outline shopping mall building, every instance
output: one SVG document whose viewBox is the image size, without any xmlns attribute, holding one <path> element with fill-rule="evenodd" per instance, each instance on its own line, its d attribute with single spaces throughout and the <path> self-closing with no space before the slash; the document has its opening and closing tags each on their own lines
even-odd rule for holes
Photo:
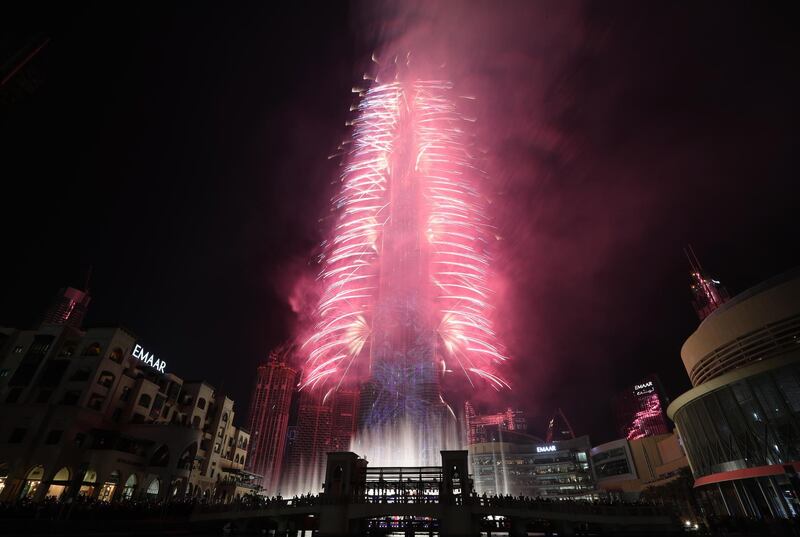
<svg viewBox="0 0 800 537">
<path fill-rule="evenodd" d="M 719 515 L 770 517 L 790 517 L 800 515 L 800 480 L 797 475 L 800 470 L 800 270 L 796 270 L 763 283 L 722 304 L 705 318 L 683 346 L 681 356 L 694 388 L 672 401 L 667 413 L 675 423 L 686 451 L 695 481 L 695 489 L 708 509 Z"/>
<path fill-rule="evenodd" d="M 482 442 L 469 445 L 469 455 L 475 490 L 479 493 L 535 497 L 550 499 L 569 499 L 592 500 L 599 498 L 591 465 L 590 456 L 591 445 L 588 436 L 546 443 L 532 436 L 505 432 L 502 441 Z"/>
<path fill-rule="evenodd" d="M 169 371 L 169 363 L 145 349 L 129 331 L 120 327 L 80 329 L 87 299 L 74 289 L 66 289 L 38 327 L 27 331 L 0 327 L 0 500 L 90 497 L 105 501 L 130 498 L 145 498 L 159 501 L 190 497 L 202 497 L 223 502 L 253 490 L 251 477 L 244 469 L 250 434 L 234 426 L 234 402 L 204 382 L 186 382 Z"/>
</svg>

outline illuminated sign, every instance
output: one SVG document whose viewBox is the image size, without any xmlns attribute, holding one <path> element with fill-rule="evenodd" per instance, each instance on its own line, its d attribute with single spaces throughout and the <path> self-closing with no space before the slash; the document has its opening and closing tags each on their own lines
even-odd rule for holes
<svg viewBox="0 0 800 537">
<path fill-rule="evenodd" d="M 652 381 L 650 381 L 640 384 L 636 384 L 634 387 L 634 392 L 636 396 L 640 396 L 650 394 L 654 392 L 655 388 Z"/>
<path fill-rule="evenodd" d="M 136 358 L 160 372 L 163 373 L 166 365 L 165 361 L 155 359 L 155 355 L 149 352 L 145 352 L 141 345 L 136 344 L 133 351 L 132 355 Z"/>
<path fill-rule="evenodd" d="M 555 445 L 551 445 L 547 446 L 537 446 L 536 448 L 536 452 L 539 453 L 555 452 L 557 449 Z"/>
</svg>

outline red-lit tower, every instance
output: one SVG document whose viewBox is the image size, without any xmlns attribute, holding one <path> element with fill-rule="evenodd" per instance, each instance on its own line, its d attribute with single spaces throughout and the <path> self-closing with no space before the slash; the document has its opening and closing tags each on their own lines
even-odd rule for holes
<svg viewBox="0 0 800 537">
<path fill-rule="evenodd" d="M 41 324 L 51 324 L 66 325 L 78 329 L 81 327 L 89 305 L 91 298 L 87 291 L 83 291 L 70 287 L 66 287 L 61 289 L 46 312 Z"/>
<path fill-rule="evenodd" d="M 287 453 L 280 489 L 281 494 L 300 494 L 319 490 L 323 479 L 327 452 L 331 451 L 333 403 L 331 398 L 325 399 L 321 392 L 313 390 L 303 390 L 297 395 L 299 398 L 296 427 L 292 450 Z"/>
<path fill-rule="evenodd" d="M 709 315 L 721 305 L 729 299 L 729 294 L 719 281 L 706 276 L 691 246 L 689 246 L 685 251 L 690 264 L 691 270 L 690 274 L 692 279 L 691 288 L 693 296 L 693 305 L 696 312 L 701 321 Z"/>
<path fill-rule="evenodd" d="M 359 422 L 362 431 L 385 431 L 387 440 L 403 424 L 417 428 L 419 464 L 438 463 L 444 439 L 437 437 L 455 418 L 442 393 L 442 376 L 453 372 L 471 386 L 500 390 L 508 387 L 497 367 L 507 359 L 493 329 L 490 244 L 497 239 L 488 216 L 488 200 L 482 187 L 485 177 L 476 164 L 469 119 L 460 112 L 461 100 L 447 80 L 425 77 L 406 61 L 388 62 L 372 87 L 363 92 L 341 179 L 341 189 L 332 202 L 337 216 L 333 231 L 321 257 L 321 296 L 315 315 L 315 327 L 303 346 L 308 357 L 301 382 L 301 389 L 319 391 L 332 398 L 339 389 L 362 385 Z"/>
<path fill-rule="evenodd" d="M 660 434 L 668 434 L 672 431 L 665 413 L 669 402 L 665 396 L 657 375 L 650 375 L 634 385 L 629 387 L 616 396 L 614 403 L 617 428 L 620 435 L 628 440 L 632 440 Z"/>
<path fill-rule="evenodd" d="M 352 438 L 356 431 L 358 423 L 359 399 L 359 391 L 356 389 L 341 389 L 335 393 L 332 406 L 331 443 L 331 451 L 349 451 Z"/>
<path fill-rule="evenodd" d="M 478 415 L 470 402 L 465 402 L 465 420 L 467 440 L 468 445 L 494 441 L 498 441 L 503 431 L 511 431 L 521 433 L 525 433 L 527 428 L 526 420 L 523 411 L 508 408 L 502 413 Z"/>
<path fill-rule="evenodd" d="M 258 366 L 255 384 L 252 392 L 248 426 L 251 434 L 250 448 L 247 461 L 249 471 L 262 476 L 262 487 L 269 494 L 276 492 L 280 480 L 292 392 L 296 384 L 297 371 L 288 365 L 296 349 L 294 345 L 287 343 L 271 352 L 267 361 Z"/>
</svg>

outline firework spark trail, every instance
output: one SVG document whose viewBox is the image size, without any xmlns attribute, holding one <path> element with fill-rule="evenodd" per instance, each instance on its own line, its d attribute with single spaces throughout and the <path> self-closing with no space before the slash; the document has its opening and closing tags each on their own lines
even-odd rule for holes
<svg viewBox="0 0 800 537">
<path fill-rule="evenodd" d="M 495 237 L 487 214 L 487 203 L 478 186 L 485 176 L 475 166 L 468 148 L 468 121 L 459 114 L 450 96 L 451 84 L 445 81 L 420 81 L 408 84 L 399 82 L 376 85 L 364 93 L 354 125 L 353 144 L 341 177 L 341 192 L 331 201 L 338 214 L 333 237 L 321 259 L 320 279 L 323 290 L 318 306 L 314 331 L 304 344 L 308 359 L 300 387 L 335 389 L 357 371 L 362 373 L 371 367 L 370 345 L 375 308 L 380 296 L 380 264 L 382 260 L 383 233 L 388 220 L 393 167 L 411 168 L 421 194 L 415 211 L 422 216 L 414 233 L 418 234 L 428 289 L 419 296 L 428 297 L 434 325 L 430 329 L 438 334 L 436 360 L 441 360 L 441 371 L 461 371 L 473 383 L 479 379 L 498 390 L 509 386 L 497 372 L 497 365 L 506 360 L 492 327 L 491 310 L 489 241 Z M 409 155 L 395 147 L 401 130 L 412 128 L 413 150 Z"/>
</svg>

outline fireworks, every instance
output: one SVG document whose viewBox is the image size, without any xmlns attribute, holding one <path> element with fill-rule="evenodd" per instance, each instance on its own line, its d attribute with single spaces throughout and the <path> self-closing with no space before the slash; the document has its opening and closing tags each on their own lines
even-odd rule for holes
<svg viewBox="0 0 800 537">
<path fill-rule="evenodd" d="M 337 216 L 332 238 L 326 242 L 319 279 L 322 290 L 313 333 L 304 343 L 307 361 L 300 387 L 328 389 L 328 393 L 345 382 L 373 373 L 377 330 L 403 330 L 384 320 L 377 322 L 379 315 L 411 316 L 414 335 L 403 334 L 404 341 L 426 339 L 430 333 L 431 358 L 442 373 L 461 372 L 471 383 L 484 382 L 498 390 L 509 386 L 496 369 L 506 358 L 492 328 L 489 243 L 496 238 L 487 215 L 487 201 L 479 190 L 484 177 L 469 151 L 469 121 L 458 113 L 449 82 L 437 81 L 396 82 L 374 86 L 365 92 L 357 110 L 353 138 L 341 178 L 340 192 L 332 200 Z"/>
</svg>

